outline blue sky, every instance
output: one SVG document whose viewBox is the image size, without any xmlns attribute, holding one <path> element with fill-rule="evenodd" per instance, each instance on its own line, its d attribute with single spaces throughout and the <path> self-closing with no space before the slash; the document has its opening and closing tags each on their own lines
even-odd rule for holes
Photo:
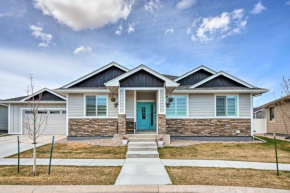
<svg viewBox="0 0 290 193">
<path fill-rule="evenodd" d="M 280 84 L 283 76 L 290 79 L 290 32 L 290 1 L 286 0 L 222 0 L 177 0 L 173 1 L 163 0 L 119 0 L 113 1 L 101 0 L 97 1 L 91 0 L 24 0 L 20 2 L 16 0 L 1 0 L 0 15 L 0 99 L 25 95 L 25 90 L 30 73 L 34 77 L 37 90 L 46 87 L 54 89 L 59 87 L 110 62 L 115 61 L 129 68 L 144 64 L 163 74 L 180 75 L 200 65 L 205 65 L 217 71 L 223 70 L 258 87 L 267 88 L 270 92 L 254 99 L 254 107 L 274 99 L 273 92 L 277 97 L 281 95 Z"/>
</svg>

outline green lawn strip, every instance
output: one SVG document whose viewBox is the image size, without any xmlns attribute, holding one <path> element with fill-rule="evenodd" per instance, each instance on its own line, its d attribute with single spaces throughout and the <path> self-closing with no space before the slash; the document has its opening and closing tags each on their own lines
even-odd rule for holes
<svg viewBox="0 0 290 193">
<path fill-rule="evenodd" d="M 32 176 L 32 166 L 20 166 L 20 174 L 17 173 L 17 166 L 0 166 L 0 185 L 114 185 L 115 182 L 120 172 L 121 167 L 83 167 L 61 166 L 53 166 L 51 170 L 51 175 L 48 175 L 48 167 L 44 166 L 37 166 L 37 176 L 35 177 Z"/>
<path fill-rule="evenodd" d="M 275 157 L 274 140 L 264 137 L 260 137 L 268 142 L 266 143 L 205 143 L 194 145 L 178 147 L 169 147 L 159 148 L 160 158 L 165 159 L 193 159 L 216 160 L 223 160 L 242 161 L 265 162 L 275 163 Z M 277 140 L 278 154 L 278 158 L 280 163 L 290 163 L 290 143 L 286 141 L 281 140 Z"/>
<path fill-rule="evenodd" d="M 103 146 L 91 145 L 79 143 L 73 143 L 61 144 L 55 143 L 57 144 L 54 144 L 53 154 L 53 158 L 57 158 L 61 159 L 63 158 L 70 159 L 68 158 L 75 159 L 123 159 L 126 157 L 127 147 L 125 146 Z M 50 155 L 51 145 L 52 144 L 48 144 L 37 148 L 37 158 L 49 158 Z M 32 158 L 33 156 L 33 151 L 32 149 L 20 153 L 20 157 L 23 158 Z M 13 155 L 8 157 L 9 158 L 17 158 L 17 154 Z"/>
<path fill-rule="evenodd" d="M 227 186 L 254 187 L 266 188 L 281 189 L 290 189 L 290 172 L 282 171 L 280 172 L 280 176 L 276 176 L 276 171 L 259 170 L 247 169 L 241 169 L 219 168 L 211 168 L 189 167 L 165 167 L 174 185 L 204 185 Z"/>
</svg>

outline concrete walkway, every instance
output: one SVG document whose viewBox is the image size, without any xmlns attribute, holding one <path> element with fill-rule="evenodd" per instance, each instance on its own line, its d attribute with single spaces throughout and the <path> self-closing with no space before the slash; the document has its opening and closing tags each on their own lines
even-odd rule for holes
<svg viewBox="0 0 290 193">
<path fill-rule="evenodd" d="M 8 157 L 8 156 L 16 154 L 18 152 L 17 145 L 17 135 L 11 135 L 13 136 L 0 137 L 0 158 Z M 32 140 L 30 139 L 28 135 L 20 135 L 20 151 L 22 152 L 33 148 Z M 43 135 L 39 137 L 37 141 L 38 142 L 37 147 L 47 144 L 51 143 L 52 139 L 52 135 Z M 64 135 L 55 135 L 55 141 L 66 138 L 66 136 Z"/>
<path fill-rule="evenodd" d="M 125 161 L 124 159 L 52 159 L 52 165 L 59 166 L 123 166 Z M 18 160 L 13 158 L 7 158 L 3 159 L 0 159 L 0 166 L 3 165 L 16 165 L 18 164 Z M 33 165 L 33 159 L 25 158 L 21 158 L 20 161 L 20 165 Z M 42 158 L 38 158 L 37 161 L 37 165 L 48 165 L 49 163 L 49 159 Z"/>
<path fill-rule="evenodd" d="M 108 186 L 104 185 L 100 186 L 93 185 L 87 186 L 89 185 L 66 185 L 60 186 L 62 185 L 54 186 L 56 185 L 46 186 L 41 186 L 17 185 L 11 186 L 5 185 L 0 187 L 0 192 L 3 193 L 64 193 L 121 193 L 119 192 L 126 193 L 186 193 L 289 193 L 289 190 L 272 189 L 260 188 L 242 187 L 224 186 L 213 186 L 191 185 L 154 185 L 132 186 Z"/>
<path fill-rule="evenodd" d="M 276 170 L 276 164 L 274 163 L 251 162 L 235 161 L 210 160 L 181 160 L 165 159 L 161 159 L 147 158 L 149 159 L 141 158 L 128 158 L 127 160 L 123 159 L 52 159 L 52 165 L 57 165 L 64 166 L 62 165 L 71 166 L 123 166 L 128 159 L 128 166 L 133 167 L 137 170 L 143 169 L 144 170 L 152 167 L 157 163 L 156 167 L 161 165 L 164 166 L 178 166 L 201 167 L 208 167 L 231 168 L 253 169 L 264 170 Z M 17 159 L 9 158 L 0 159 L 0 165 L 17 165 Z M 279 170 L 284 171 L 290 171 L 290 164 L 285 164 L 279 163 Z M 48 165 L 50 159 L 45 159 L 37 158 L 37 165 Z M 33 161 L 34 160 L 30 159 L 22 158 L 20 163 L 23 165 L 32 165 Z M 140 165 L 144 159 L 144 163 L 150 164 L 142 169 Z M 161 161 L 155 161 L 159 159 Z M 152 160 L 152 163 L 149 161 Z M 149 165 L 153 164 L 153 166 Z"/>
<path fill-rule="evenodd" d="M 127 158 L 116 181 L 115 185 L 148 185 L 157 184 L 155 185 L 162 184 L 172 184 L 172 183 L 163 164 L 162 163 L 159 158 Z"/>
<path fill-rule="evenodd" d="M 202 167 L 208 167 L 229 168 L 250 169 L 265 170 L 276 170 L 276 163 L 270 163 L 254 162 L 234 161 L 211 160 L 177 160 L 165 159 L 161 159 L 162 162 L 164 166 L 181 166 Z M 279 166 L 279 170 L 288 171 L 290 171 L 290 164 L 283 164 L 281 163 L 277 166 Z"/>
</svg>

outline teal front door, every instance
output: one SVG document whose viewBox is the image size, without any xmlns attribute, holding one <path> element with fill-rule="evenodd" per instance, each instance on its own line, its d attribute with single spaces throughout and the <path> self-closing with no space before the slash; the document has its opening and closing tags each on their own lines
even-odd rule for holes
<svg viewBox="0 0 290 193">
<path fill-rule="evenodd" d="M 140 130 L 146 130 L 150 129 L 155 130 L 155 102 L 138 102 L 137 105 L 137 129 Z"/>
</svg>

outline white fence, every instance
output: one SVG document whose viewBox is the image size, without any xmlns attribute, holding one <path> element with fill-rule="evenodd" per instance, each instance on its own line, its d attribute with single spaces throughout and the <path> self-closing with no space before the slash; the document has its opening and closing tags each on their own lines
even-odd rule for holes
<svg viewBox="0 0 290 193">
<path fill-rule="evenodd" d="M 254 119 L 254 133 L 259 133 L 264 134 L 262 133 L 267 133 L 267 119 L 265 118 L 261 118 L 263 119 Z"/>
</svg>

